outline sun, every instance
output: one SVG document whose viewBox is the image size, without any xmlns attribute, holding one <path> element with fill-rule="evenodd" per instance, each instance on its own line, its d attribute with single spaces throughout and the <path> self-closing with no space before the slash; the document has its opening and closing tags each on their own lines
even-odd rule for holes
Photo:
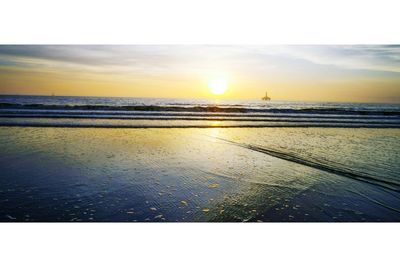
<svg viewBox="0 0 400 267">
<path fill-rule="evenodd" d="M 220 78 L 216 78 L 218 79 L 213 79 L 209 81 L 208 86 L 211 92 L 215 95 L 220 95 L 226 92 L 226 91 L 228 87 L 228 83 L 226 79 Z"/>
</svg>

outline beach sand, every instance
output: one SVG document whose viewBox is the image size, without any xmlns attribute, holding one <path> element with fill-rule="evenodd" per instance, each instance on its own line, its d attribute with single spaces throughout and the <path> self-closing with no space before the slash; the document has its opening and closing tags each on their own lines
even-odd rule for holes
<svg viewBox="0 0 400 267">
<path fill-rule="evenodd" d="M 198 129 L 128 129 L 0 127 L 0 221 L 105 221 L 109 222 L 130 221 L 166 221 L 171 222 L 236 221 L 400 221 L 400 129 L 316 128 L 220 128 Z"/>
</svg>

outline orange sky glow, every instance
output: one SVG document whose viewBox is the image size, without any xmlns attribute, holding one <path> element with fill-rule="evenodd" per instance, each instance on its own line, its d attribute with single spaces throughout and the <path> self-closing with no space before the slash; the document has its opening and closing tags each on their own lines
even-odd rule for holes
<svg viewBox="0 0 400 267">
<path fill-rule="evenodd" d="M 61 46 L 9 46 L 1 45 L 0 50 L 0 94 L 15 94 L 85 96 L 154 97 L 183 98 L 259 99 L 268 91 L 273 100 L 358 102 L 400 102 L 400 46 L 328 46 L 324 45 L 310 46 L 209 46 L 194 45 L 102 46 L 77 46 L 73 45 Z M 224 81 L 227 85 L 223 93 L 216 95 L 210 87 L 210 83 L 216 80 Z"/>
</svg>

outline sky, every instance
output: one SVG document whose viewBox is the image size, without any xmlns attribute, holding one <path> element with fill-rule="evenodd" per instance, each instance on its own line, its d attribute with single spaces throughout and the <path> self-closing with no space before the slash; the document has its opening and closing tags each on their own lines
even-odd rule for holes
<svg viewBox="0 0 400 267">
<path fill-rule="evenodd" d="M 268 95 L 274 100 L 359 102 L 385 102 L 400 103 L 400 45 L 354 45 L 340 46 L 318 45 L 258 46 L 161 45 L 64 45 L 0 45 L 0 94 L 58 95 L 69 96 L 165 97 L 176 98 L 260 99 L 268 90 Z M 209 84 L 216 79 L 224 79 L 228 85 L 227 92 L 217 96 L 211 93 Z"/>
</svg>

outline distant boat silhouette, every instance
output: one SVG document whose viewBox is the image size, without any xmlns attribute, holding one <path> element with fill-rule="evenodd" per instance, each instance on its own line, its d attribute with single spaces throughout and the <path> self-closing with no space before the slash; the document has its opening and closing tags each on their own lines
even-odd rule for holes
<svg viewBox="0 0 400 267">
<path fill-rule="evenodd" d="M 265 96 L 261 99 L 265 101 L 270 101 L 271 99 L 272 98 L 268 97 L 267 92 L 266 92 Z"/>
</svg>

